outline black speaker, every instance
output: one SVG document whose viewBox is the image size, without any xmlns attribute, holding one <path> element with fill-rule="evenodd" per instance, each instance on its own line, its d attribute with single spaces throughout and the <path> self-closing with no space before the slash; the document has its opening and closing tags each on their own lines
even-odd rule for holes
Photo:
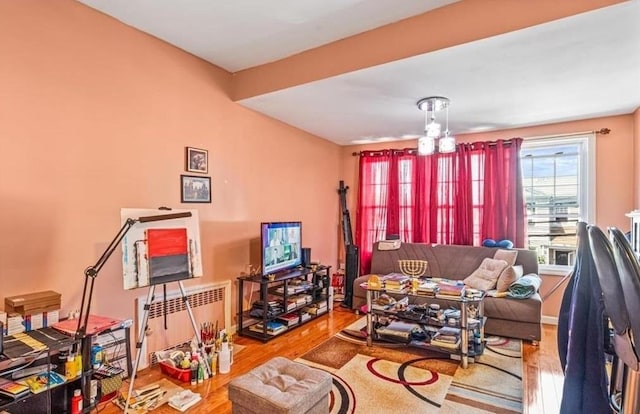
<svg viewBox="0 0 640 414">
<path fill-rule="evenodd" d="M 346 248 L 345 277 L 345 294 L 342 306 L 344 307 L 351 308 L 353 303 L 353 284 L 359 273 L 359 250 L 358 246 L 352 245 L 348 245 Z"/>
<path fill-rule="evenodd" d="M 311 249 L 309 248 L 302 248 L 301 251 L 301 256 L 302 266 L 307 267 L 309 267 L 311 263 Z"/>
</svg>

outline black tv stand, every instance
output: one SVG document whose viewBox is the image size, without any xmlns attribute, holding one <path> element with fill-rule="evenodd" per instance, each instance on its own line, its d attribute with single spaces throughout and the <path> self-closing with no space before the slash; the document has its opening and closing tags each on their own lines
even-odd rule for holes
<svg viewBox="0 0 640 414">
<path fill-rule="evenodd" d="M 251 305 L 251 309 L 245 310 L 240 306 L 238 313 L 238 331 L 239 335 L 258 339 L 264 342 L 268 341 L 279 335 L 306 323 L 329 312 L 331 299 L 329 295 L 330 281 L 330 266 L 319 265 L 312 268 L 301 267 L 268 275 L 251 275 L 238 277 L 238 304 L 244 303 L 244 292 L 245 282 L 259 284 L 259 296 Z"/>
</svg>

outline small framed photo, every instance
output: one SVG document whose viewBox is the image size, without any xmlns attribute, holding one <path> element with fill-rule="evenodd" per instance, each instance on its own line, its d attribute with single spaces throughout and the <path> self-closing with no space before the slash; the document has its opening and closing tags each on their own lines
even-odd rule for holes
<svg viewBox="0 0 640 414">
<path fill-rule="evenodd" d="M 181 175 L 181 203 L 211 203 L 211 178 L 199 176 Z"/>
<path fill-rule="evenodd" d="M 207 174 L 208 172 L 208 151 L 204 149 L 200 149 L 191 147 L 186 147 L 186 171 L 189 172 Z"/>
</svg>

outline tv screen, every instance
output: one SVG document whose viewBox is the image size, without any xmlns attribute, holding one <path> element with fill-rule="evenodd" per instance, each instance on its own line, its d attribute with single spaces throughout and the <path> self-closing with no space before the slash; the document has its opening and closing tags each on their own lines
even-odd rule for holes
<svg viewBox="0 0 640 414">
<path fill-rule="evenodd" d="M 262 267 L 264 276 L 265 275 L 294 268 L 302 264 L 301 251 L 301 222 L 270 222 L 261 224 Z"/>
</svg>

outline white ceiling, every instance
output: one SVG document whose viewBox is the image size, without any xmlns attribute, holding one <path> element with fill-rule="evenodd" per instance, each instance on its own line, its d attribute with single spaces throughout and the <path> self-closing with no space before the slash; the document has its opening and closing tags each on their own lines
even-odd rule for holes
<svg viewBox="0 0 640 414">
<path fill-rule="evenodd" d="M 640 0 L 631 1 L 513 32 L 245 99 L 240 104 L 342 145 L 420 135 L 424 127 L 424 116 L 414 104 L 423 96 L 441 95 L 450 98 L 450 128 L 454 134 L 519 127 L 629 113 L 640 107 L 640 23 Z M 232 72 L 284 58 L 293 54 L 418 14 L 454 2 L 445 0 L 413 1 L 383 0 L 192 0 L 187 2 L 171 0 L 80 0 L 130 25 L 164 40 Z"/>
</svg>

